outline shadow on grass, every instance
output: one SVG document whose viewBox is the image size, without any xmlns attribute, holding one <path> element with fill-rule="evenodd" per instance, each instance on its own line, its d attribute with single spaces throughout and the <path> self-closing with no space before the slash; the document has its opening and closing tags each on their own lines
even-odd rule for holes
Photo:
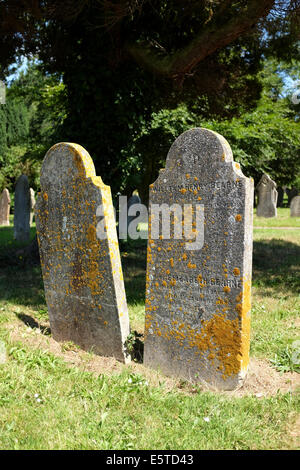
<svg viewBox="0 0 300 470">
<path fill-rule="evenodd" d="M 253 284 L 257 286 L 277 288 L 279 293 L 288 290 L 292 290 L 296 292 L 300 292 L 300 246 L 291 242 L 279 239 L 254 241 L 253 252 Z"/>
<path fill-rule="evenodd" d="M 0 301 L 7 301 L 19 305 L 38 307 L 45 306 L 45 299 L 44 290 L 40 266 L 26 266 L 22 265 L 14 266 L 4 266 L 0 265 Z"/>
<path fill-rule="evenodd" d="M 14 239 L 14 229 L 12 225 L 8 226 L 1 226 L 0 229 L 0 251 L 1 253 L 7 249 L 11 249 L 13 250 L 24 247 L 25 246 L 32 241 L 36 233 L 36 228 L 34 227 L 30 227 L 30 237 L 28 241 L 24 243 L 25 242 L 19 242 L 15 240 Z"/>
<path fill-rule="evenodd" d="M 273 239 L 269 240 L 254 241 L 253 260 L 253 285 L 260 287 L 269 287 L 276 288 L 279 294 L 291 289 L 295 292 L 300 292 L 300 246 L 294 243 L 280 239 Z M 20 264 L 9 263 L 6 247 L 0 246 L 0 300 L 6 300 L 18 304 L 36 306 L 45 305 L 45 300 L 40 265 L 25 265 L 20 259 Z M 145 303 L 145 285 L 147 240 L 130 240 L 126 242 L 120 240 L 120 247 L 127 299 L 129 303 Z M 2 263 L 4 255 L 7 262 Z"/>
<path fill-rule="evenodd" d="M 33 329 L 38 329 L 45 335 L 51 335 L 51 329 L 38 323 L 34 318 L 26 314 L 20 313 L 15 313 L 18 318 L 27 326 L 28 326 Z"/>
</svg>

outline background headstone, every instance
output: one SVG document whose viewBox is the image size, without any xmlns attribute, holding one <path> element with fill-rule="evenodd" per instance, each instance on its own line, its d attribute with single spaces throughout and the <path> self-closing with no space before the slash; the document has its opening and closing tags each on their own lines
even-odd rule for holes
<svg viewBox="0 0 300 470">
<path fill-rule="evenodd" d="M 257 217 L 263 217 L 268 218 L 277 216 L 277 198 L 278 194 L 276 188 L 276 184 L 267 174 L 263 174 L 256 188 L 256 192 L 258 193 L 258 203 L 256 213 Z"/>
<path fill-rule="evenodd" d="M 175 140 L 168 153 L 165 171 L 160 172 L 158 179 L 150 187 L 149 236 L 147 262 L 145 341 L 144 361 L 146 365 L 160 370 L 166 374 L 184 378 L 190 381 L 204 382 L 220 389 L 235 389 L 245 377 L 249 360 L 252 254 L 253 180 L 245 177 L 241 171 L 239 164 L 234 162 L 229 144 L 223 137 L 209 130 L 196 128 L 184 133 Z M 197 250 L 189 250 L 187 240 L 175 238 L 171 231 L 171 239 L 153 239 L 153 204 L 177 204 L 181 207 L 191 203 L 194 209 L 200 204 L 204 206 L 204 246 Z"/>
<path fill-rule="evenodd" d="M 36 203 L 35 196 L 35 192 L 32 187 L 31 189 L 30 187 L 30 211 L 31 209 L 30 216 L 30 225 L 32 225 L 34 216 L 34 211 Z"/>
<path fill-rule="evenodd" d="M 24 242 L 28 241 L 30 237 L 30 197 L 29 184 L 28 179 L 26 175 L 22 175 L 18 178 L 15 189 L 14 206 L 14 237 L 17 241 Z"/>
<path fill-rule="evenodd" d="M 300 217 L 300 196 L 296 196 L 291 200 L 290 211 L 290 216 L 293 217 Z"/>
<path fill-rule="evenodd" d="M 286 188 L 286 192 L 288 196 L 288 207 L 290 207 L 292 199 L 296 196 L 298 195 L 298 189 L 296 187 L 292 187 L 291 189 Z"/>
<path fill-rule="evenodd" d="M 5 187 L 0 197 L 0 225 L 5 226 L 9 226 L 9 225 L 10 206 L 11 202 L 9 192 Z"/>
<path fill-rule="evenodd" d="M 51 330 L 55 341 L 72 341 L 86 350 L 91 350 L 98 355 L 113 356 L 123 362 L 129 360 L 125 352 L 124 343 L 129 333 L 129 322 L 113 208 L 110 187 L 103 184 L 101 178 L 96 176 L 93 161 L 87 152 L 80 146 L 75 144 L 62 143 L 54 146 L 46 153 L 41 170 L 41 191 L 38 195 L 35 214 L 46 300 L 49 312 Z M 100 222 L 106 226 L 107 239 L 99 239 L 97 233 Z M 104 219 L 100 220 L 101 214 L 97 210 L 103 208 Z"/>
</svg>

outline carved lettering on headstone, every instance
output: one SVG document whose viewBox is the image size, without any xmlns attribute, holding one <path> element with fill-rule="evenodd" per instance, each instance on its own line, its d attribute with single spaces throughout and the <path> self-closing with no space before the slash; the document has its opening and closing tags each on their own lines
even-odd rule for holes
<svg viewBox="0 0 300 470">
<path fill-rule="evenodd" d="M 233 389 L 239 385 L 245 376 L 249 360 L 250 313 L 251 303 L 253 188 L 253 180 L 244 176 L 238 163 L 234 162 L 229 144 L 223 137 L 210 130 L 196 128 L 182 134 L 175 140 L 168 153 L 165 170 L 160 173 L 158 178 L 150 187 L 149 236 L 147 262 L 145 343 L 145 364 L 160 370 L 168 375 L 172 375 L 192 381 L 204 382 L 220 389 Z M 179 224 L 173 229 L 185 208 L 191 206 L 195 215 L 199 206 L 204 210 L 204 241 L 198 247 L 193 238 L 202 229 L 192 222 L 193 229 L 189 241 L 184 235 L 180 237 Z M 153 208 L 156 204 L 174 206 L 170 237 L 166 238 L 160 235 L 157 239 L 153 237 Z M 185 234 L 186 221 L 182 219 Z M 189 243 L 195 248 L 189 249 Z"/>
</svg>

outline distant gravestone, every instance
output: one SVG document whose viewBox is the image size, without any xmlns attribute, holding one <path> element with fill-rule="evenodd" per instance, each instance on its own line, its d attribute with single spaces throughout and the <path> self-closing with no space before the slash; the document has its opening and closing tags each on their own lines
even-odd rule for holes
<svg viewBox="0 0 300 470">
<path fill-rule="evenodd" d="M 296 196 L 292 199 L 290 207 L 290 216 L 293 217 L 300 217 L 300 196 Z"/>
<path fill-rule="evenodd" d="M 291 201 L 292 201 L 294 197 L 298 195 L 298 189 L 295 187 L 290 188 L 292 189 L 286 189 L 286 192 L 288 196 L 288 207 L 292 206 L 291 205 Z"/>
<path fill-rule="evenodd" d="M 31 189 L 30 187 L 30 210 L 31 208 L 30 215 L 30 225 L 32 225 L 34 216 L 34 211 L 36 203 L 35 196 L 35 192 L 32 187 Z"/>
<path fill-rule="evenodd" d="M 277 216 L 277 200 L 278 194 L 276 188 L 276 184 L 267 174 L 263 174 L 256 188 L 256 192 L 258 193 L 258 203 L 256 213 L 257 217 L 263 217 L 268 218 Z"/>
<path fill-rule="evenodd" d="M 4 226 L 8 226 L 9 224 L 10 204 L 11 202 L 9 192 L 5 187 L 0 197 L 0 225 Z"/>
<path fill-rule="evenodd" d="M 46 300 L 49 312 L 51 330 L 55 341 L 72 341 L 86 350 L 91 350 L 97 354 L 114 357 L 123 362 L 128 361 L 124 344 L 129 332 L 129 322 L 113 208 L 110 187 L 103 184 L 101 178 L 96 176 L 93 161 L 87 152 L 80 146 L 75 144 L 62 143 L 54 146 L 46 153 L 41 170 L 41 191 L 38 195 L 35 214 Z M 102 232 L 106 232 L 106 238 L 99 238 Z"/>
<path fill-rule="evenodd" d="M 28 241 L 30 237 L 30 195 L 28 179 L 26 175 L 22 175 L 18 178 L 15 189 L 14 208 L 14 237 L 17 241 L 24 242 Z"/>
<path fill-rule="evenodd" d="M 238 163 L 234 162 L 229 144 L 223 137 L 209 130 L 196 128 L 184 133 L 177 138 L 171 147 L 167 157 L 166 168 L 150 188 L 149 236 L 147 262 L 145 341 L 144 361 L 146 365 L 160 370 L 168 375 L 172 375 L 192 381 L 204 382 L 220 389 L 228 390 L 236 388 L 244 379 L 249 361 L 252 253 L 253 180 L 244 176 Z M 159 207 L 163 204 L 174 208 L 169 239 L 163 235 L 153 236 L 153 226 Z M 180 235 L 180 223 L 184 225 L 184 233 L 188 232 L 190 241 Z M 198 211 L 204 215 L 202 226 L 195 219 Z M 203 232 L 199 242 L 193 240 L 192 233 L 197 238 L 202 227 Z M 186 226 L 186 219 L 194 228 L 190 232 Z M 161 214 L 161 227 L 166 226 Z M 185 215 L 181 219 L 180 208 Z M 188 216 L 191 209 L 193 218 Z"/>
</svg>

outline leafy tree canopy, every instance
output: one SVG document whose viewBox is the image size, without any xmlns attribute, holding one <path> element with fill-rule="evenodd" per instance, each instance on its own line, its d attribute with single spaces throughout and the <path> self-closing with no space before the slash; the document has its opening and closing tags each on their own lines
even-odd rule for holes
<svg viewBox="0 0 300 470">
<path fill-rule="evenodd" d="M 21 73 L 7 90 L 6 104 L 0 106 L 0 192 L 5 186 L 13 192 L 15 180 L 23 173 L 27 174 L 34 189 L 38 189 L 40 164 L 45 153 L 52 144 L 58 126 L 62 124 L 65 117 L 65 87 L 58 76 L 42 73 L 35 61 L 32 61 L 26 71 Z"/>
<path fill-rule="evenodd" d="M 260 101 L 263 85 L 260 73 L 265 59 L 289 62 L 299 60 L 299 0 L 251 0 L 247 1 L 193 0 L 66 0 L 62 2 L 46 0 L 1 0 L 0 5 L 0 38 L 1 72 L 4 78 L 8 66 L 19 55 L 37 54 L 45 71 L 63 79 L 66 94 L 65 109 L 67 117 L 63 121 L 58 118 L 56 140 L 75 141 L 86 147 L 96 161 L 97 171 L 112 188 L 114 193 L 122 187 L 129 194 L 137 183 L 143 191 L 157 170 L 168 140 L 165 126 L 171 125 L 166 115 L 178 117 L 179 123 L 173 122 L 173 129 L 179 130 L 181 120 L 191 124 L 195 122 L 195 116 L 215 124 L 221 117 L 237 125 L 242 122 L 233 120 L 249 115 L 258 103 L 262 119 L 265 112 L 271 117 L 272 104 Z M 161 128 L 157 123 L 163 115 L 166 122 Z M 289 119 L 282 110 L 278 108 L 283 119 Z M 245 149 L 249 158 L 243 155 L 245 163 L 252 161 Z M 269 150 L 269 160 L 274 160 Z"/>
</svg>

